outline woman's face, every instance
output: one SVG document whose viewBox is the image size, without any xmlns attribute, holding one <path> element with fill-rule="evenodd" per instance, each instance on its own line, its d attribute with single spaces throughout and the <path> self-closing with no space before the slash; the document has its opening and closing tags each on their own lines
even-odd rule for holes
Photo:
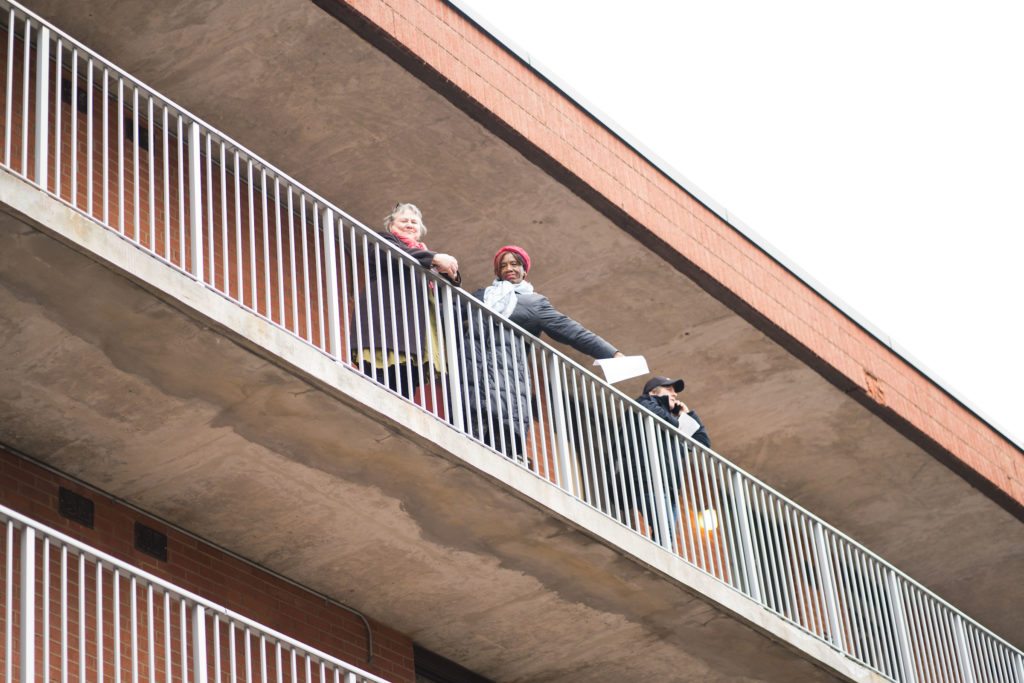
<svg viewBox="0 0 1024 683">
<path fill-rule="evenodd" d="M 524 280 L 525 276 L 525 270 L 522 262 L 513 252 L 505 252 L 501 257 L 499 261 L 499 279 L 509 282 L 513 284 L 518 284 Z"/>
<path fill-rule="evenodd" d="M 419 240 L 420 234 L 420 220 L 416 213 L 408 209 L 404 209 L 391 220 L 390 231 L 392 234 L 414 240 Z"/>
</svg>

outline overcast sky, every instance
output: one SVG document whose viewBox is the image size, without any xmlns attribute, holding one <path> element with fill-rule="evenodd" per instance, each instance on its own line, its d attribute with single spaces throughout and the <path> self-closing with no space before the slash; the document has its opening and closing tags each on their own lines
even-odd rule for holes
<svg viewBox="0 0 1024 683">
<path fill-rule="evenodd" d="M 456 0 L 595 110 L 630 134 L 909 353 L 914 361 L 1020 444 L 1024 442 L 1024 348 L 1022 317 L 1024 224 L 1024 1 L 977 0 L 973 2 L 732 0 Z"/>
</svg>

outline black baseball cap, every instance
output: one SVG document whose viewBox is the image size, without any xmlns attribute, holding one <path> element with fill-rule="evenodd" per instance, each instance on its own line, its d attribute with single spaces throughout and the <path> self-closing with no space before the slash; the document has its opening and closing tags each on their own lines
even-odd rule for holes
<svg viewBox="0 0 1024 683">
<path fill-rule="evenodd" d="M 685 385 L 684 380 L 680 379 L 673 380 L 666 377 L 656 376 L 648 380 L 645 384 L 642 393 L 646 394 L 658 387 L 667 386 L 671 386 L 675 392 L 679 392 L 683 390 Z"/>
</svg>

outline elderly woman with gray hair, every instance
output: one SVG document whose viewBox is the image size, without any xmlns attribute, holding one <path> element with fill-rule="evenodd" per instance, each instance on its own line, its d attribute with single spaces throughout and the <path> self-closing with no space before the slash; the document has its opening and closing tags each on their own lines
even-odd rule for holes
<svg viewBox="0 0 1024 683">
<path fill-rule="evenodd" d="M 435 314 L 436 294 L 433 282 L 405 260 L 388 254 L 388 249 L 370 243 L 365 254 L 365 272 L 358 282 L 360 288 L 355 323 L 350 328 L 350 341 L 354 360 L 363 372 L 411 400 L 416 389 L 433 371 L 444 372 L 444 352 Z M 455 285 L 461 284 L 458 262 L 452 255 L 431 251 L 421 240 L 427 231 L 420 209 L 409 203 L 398 203 L 384 220 L 385 230 L 379 234 L 383 241 L 408 254 L 424 269 L 439 274 Z"/>
<path fill-rule="evenodd" d="M 467 378 L 471 433 L 512 459 L 524 460 L 525 439 L 533 422 L 531 404 L 533 395 L 527 361 L 530 345 L 509 329 L 494 328 L 481 316 L 473 316 L 466 330 Z M 536 292 L 526 279 L 532 261 L 523 248 L 510 244 L 499 249 L 493 260 L 495 279 L 490 286 L 476 290 L 473 294 L 491 311 L 515 323 L 535 336 L 546 333 L 552 338 L 596 359 L 623 356 L 616 348 L 574 320 L 554 309 L 548 298 Z"/>
</svg>

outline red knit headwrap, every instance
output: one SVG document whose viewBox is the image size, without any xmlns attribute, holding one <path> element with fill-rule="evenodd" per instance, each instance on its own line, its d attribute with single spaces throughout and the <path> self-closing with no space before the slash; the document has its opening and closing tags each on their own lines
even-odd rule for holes
<svg viewBox="0 0 1024 683">
<path fill-rule="evenodd" d="M 528 273 L 530 268 L 530 258 L 527 252 L 521 247 L 513 245 L 502 246 L 495 255 L 493 263 L 495 275 L 500 276 L 500 270 L 499 262 L 503 254 L 507 252 L 511 252 L 515 254 L 523 264 L 524 268 L 524 274 Z"/>
</svg>

